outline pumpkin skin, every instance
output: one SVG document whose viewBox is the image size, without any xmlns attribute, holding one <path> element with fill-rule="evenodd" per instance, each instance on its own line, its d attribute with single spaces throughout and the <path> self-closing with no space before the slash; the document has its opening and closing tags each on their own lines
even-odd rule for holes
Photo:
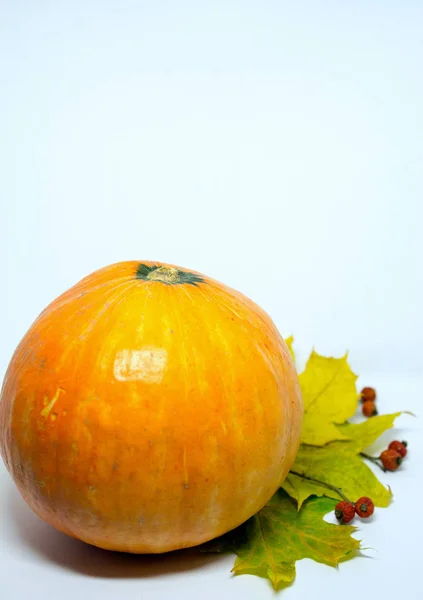
<svg viewBox="0 0 423 600">
<path fill-rule="evenodd" d="M 89 275 L 50 304 L 35 321 L 15 351 L 4 380 L 0 401 L 0 440 L 2 457 L 22 496 L 37 515 L 65 534 L 102 548 L 135 553 L 158 553 L 197 545 L 235 528 L 263 507 L 287 475 L 298 449 L 302 416 L 302 404 L 296 371 L 286 346 L 269 316 L 244 295 L 200 274 L 166 264 L 130 261 L 109 266 Z"/>
</svg>

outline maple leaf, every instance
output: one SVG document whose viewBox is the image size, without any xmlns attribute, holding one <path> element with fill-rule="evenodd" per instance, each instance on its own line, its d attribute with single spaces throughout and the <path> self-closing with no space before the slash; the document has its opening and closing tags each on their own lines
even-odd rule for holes
<svg viewBox="0 0 423 600">
<path fill-rule="evenodd" d="M 344 494 L 353 501 L 362 495 L 371 497 L 375 505 L 381 507 L 387 507 L 392 497 L 391 491 L 381 484 L 374 473 L 365 463 L 360 455 L 363 450 L 374 442 L 385 431 L 393 426 L 395 420 L 401 413 L 397 413 L 373 417 L 360 424 L 344 424 L 338 427 L 347 434 L 350 439 L 346 441 L 334 441 L 322 447 L 316 447 L 305 445 L 301 445 L 292 469 L 282 486 L 289 495 L 298 501 L 298 511 L 306 499 L 312 495 L 321 496 L 325 495 L 335 499 L 340 499 L 336 491 L 327 488 L 324 484 L 341 489 Z M 322 484 L 311 481 L 307 478 L 318 480 Z"/>
<path fill-rule="evenodd" d="M 405 413 L 412 414 L 407 411 L 398 411 L 400 412 L 375 416 L 364 421 L 358 424 L 345 423 L 337 427 L 352 443 L 354 443 L 358 451 L 362 451 L 363 450 L 375 442 L 384 432 L 393 427 L 396 418 Z"/>
<path fill-rule="evenodd" d="M 335 440 L 347 439 L 347 433 L 338 427 L 355 413 L 358 403 L 358 395 L 355 384 L 357 377 L 352 371 L 347 361 L 347 355 L 341 358 L 324 357 L 313 351 L 308 361 L 304 372 L 299 375 L 300 384 L 302 392 L 304 409 L 304 415 L 301 439 L 302 443 L 321 446 Z"/>
<path fill-rule="evenodd" d="M 295 353 L 293 347 L 294 338 L 292 335 L 290 336 L 284 340 L 287 346 L 291 356 L 295 364 Z"/>
<path fill-rule="evenodd" d="M 205 550 L 209 552 L 222 552 L 233 551 L 238 555 L 233 568 L 235 574 L 247 573 L 269 578 L 275 589 L 292 582 L 295 577 L 295 562 L 304 558 L 309 558 L 321 563 L 336 567 L 341 560 L 359 549 L 361 543 L 350 536 L 357 528 L 350 526 L 340 526 L 324 522 L 323 517 L 334 509 L 336 502 L 329 498 L 314 498 L 307 501 L 299 513 L 296 504 L 284 491 L 279 490 L 262 510 L 240 527 L 207 546 Z"/>
<path fill-rule="evenodd" d="M 299 377 L 303 397 L 304 415 L 301 444 L 294 464 L 282 487 L 262 510 L 237 529 L 206 545 L 206 551 L 233 551 L 238 555 L 233 569 L 234 574 L 250 573 L 270 579 L 275 589 L 291 583 L 295 577 L 295 562 L 305 557 L 336 567 L 343 558 L 350 556 L 360 548 L 360 542 L 351 537 L 354 527 L 328 524 L 323 519 L 324 515 L 333 510 L 340 497 L 349 497 L 352 502 L 363 495 L 371 497 L 375 506 L 387 507 L 392 497 L 390 489 L 385 487 L 363 460 L 363 450 L 372 444 L 387 430 L 392 427 L 400 412 L 377 416 L 356 425 L 346 422 L 357 410 L 359 396 L 356 389 L 356 378 L 347 361 L 347 355 L 341 358 L 324 357 L 313 351 L 304 370 Z M 285 340 L 294 362 L 293 335 Z"/>
</svg>

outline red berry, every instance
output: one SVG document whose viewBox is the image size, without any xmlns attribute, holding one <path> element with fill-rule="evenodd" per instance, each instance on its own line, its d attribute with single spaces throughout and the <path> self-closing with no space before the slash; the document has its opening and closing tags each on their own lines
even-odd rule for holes
<svg viewBox="0 0 423 600">
<path fill-rule="evenodd" d="M 378 413 L 375 402 L 370 400 L 363 403 L 362 407 L 362 411 L 363 415 L 367 417 L 371 417 L 377 415 Z"/>
<path fill-rule="evenodd" d="M 381 453 L 380 457 L 379 457 L 382 462 L 383 466 L 386 470 L 392 471 L 396 471 L 401 464 L 403 460 L 400 453 L 395 450 L 391 449 L 387 449 Z"/>
<path fill-rule="evenodd" d="M 403 441 L 401 442 L 396 440 L 394 441 L 393 441 L 389 444 L 388 449 L 394 450 L 398 452 L 401 456 L 403 458 L 406 456 L 407 452 L 407 442 Z"/>
<path fill-rule="evenodd" d="M 374 402 L 376 399 L 376 391 L 374 388 L 370 387 L 364 387 L 361 391 L 360 395 L 361 397 L 361 401 L 364 403 L 370 401 Z"/>
<path fill-rule="evenodd" d="M 350 502 L 346 501 L 340 501 L 335 507 L 335 516 L 340 522 L 345 524 L 350 522 L 354 519 L 355 515 L 355 509 L 354 505 Z"/>
<path fill-rule="evenodd" d="M 362 518 L 369 518 L 373 514 L 374 510 L 374 503 L 370 498 L 366 497 L 360 497 L 355 504 L 355 510 L 358 516 Z"/>
</svg>

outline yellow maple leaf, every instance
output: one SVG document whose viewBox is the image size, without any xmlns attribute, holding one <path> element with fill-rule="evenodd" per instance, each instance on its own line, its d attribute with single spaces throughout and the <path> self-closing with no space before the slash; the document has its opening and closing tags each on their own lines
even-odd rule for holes
<svg viewBox="0 0 423 600">
<path fill-rule="evenodd" d="M 340 499 L 339 494 L 327 485 L 341 489 L 346 496 L 354 500 L 361 496 L 370 496 L 377 507 L 387 507 L 393 494 L 377 478 L 373 472 L 364 462 L 360 454 L 364 449 L 372 444 L 387 430 L 393 426 L 395 420 L 402 412 L 391 414 L 377 416 L 358 424 L 344 424 L 339 427 L 350 439 L 346 441 L 334 441 L 322 447 L 316 447 L 305 445 L 301 445 L 294 464 L 290 473 L 282 485 L 283 489 L 292 497 L 297 500 L 299 510 L 306 499 L 310 496 L 326 496 L 336 499 Z M 309 478 L 316 480 L 312 482 Z"/>
<path fill-rule="evenodd" d="M 355 413 L 359 396 L 356 389 L 357 376 L 352 371 L 347 360 L 347 355 L 341 358 L 325 357 L 313 351 L 308 361 L 304 372 L 300 374 L 299 379 L 302 392 L 304 409 L 304 416 L 301 441 L 306 444 L 321 446 L 331 441 L 348 439 L 347 434 L 336 426 L 343 423 Z"/>
<path fill-rule="evenodd" d="M 350 442 L 341 442 L 335 441 L 323 447 L 314 447 L 302 445 L 299 450 L 293 467 L 288 477 L 290 488 L 286 487 L 285 482 L 281 485 L 288 493 L 296 498 L 299 504 L 311 495 L 325 495 L 340 500 L 339 493 L 323 487 L 325 483 L 342 490 L 345 495 L 353 501 L 362 496 L 370 496 L 376 506 L 385 507 L 389 505 L 392 495 L 391 491 L 383 486 L 371 469 L 366 465 L 356 451 L 354 445 Z M 323 485 L 302 479 L 301 475 L 320 481 Z"/>
<path fill-rule="evenodd" d="M 397 418 L 402 414 L 413 414 L 408 411 L 399 411 L 395 413 L 378 415 L 357 424 L 345 423 L 337 427 L 349 440 L 355 446 L 357 451 L 361 451 L 363 450 L 375 442 L 384 432 L 393 427 L 396 418 Z"/>
<path fill-rule="evenodd" d="M 387 507 L 392 497 L 390 488 L 384 486 L 364 461 L 372 459 L 362 451 L 374 443 L 394 422 L 401 412 L 377 416 L 358 424 L 352 424 L 347 421 L 357 410 L 359 396 L 356 389 L 357 377 L 350 368 L 346 354 L 343 358 L 324 357 L 313 351 L 303 372 L 299 376 L 305 413 L 303 424 L 301 444 L 293 466 L 280 489 L 263 509 L 244 524 L 209 545 L 208 551 L 233 551 L 238 555 L 233 569 L 234 574 L 247 573 L 269 578 L 276 590 L 291 583 L 295 576 L 295 562 L 304 558 L 311 558 L 316 561 L 335 566 L 343 559 L 354 556 L 361 543 L 350 536 L 354 529 L 327 524 L 322 517 L 332 510 L 341 498 L 355 501 L 362 496 L 370 496 L 377 507 Z M 295 355 L 293 349 L 294 339 L 291 335 L 285 342 L 293 359 Z"/>
<path fill-rule="evenodd" d="M 290 336 L 284 340 L 287 346 L 292 358 L 295 364 L 295 353 L 293 347 L 294 338 L 292 335 Z"/>
</svg>

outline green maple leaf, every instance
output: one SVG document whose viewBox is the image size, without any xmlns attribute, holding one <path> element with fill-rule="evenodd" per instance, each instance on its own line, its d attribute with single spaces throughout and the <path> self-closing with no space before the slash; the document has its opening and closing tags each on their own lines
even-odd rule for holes
<svg viewBox="0 0 423 600">
<path fill-rule="evenodd" d="M 360 424 L 344 424 L 339 427 L 349 439 L 348 441 L 335 441 L 321 447 L 301 445 L 294 464 L 290 473 L 282 485 L 283 489 L 292 497 L 298 501 L 298 510 L 310 495 L 324 496 L 340 500 L 339 494 L 323 485 L 304 478 L 294 473 L 308 477 L 338 488 L 349 498 L 354 501 L 361 496 L 370 496 L 377 507 L 387 507 L 392 497 L 391 491 L 381 484 L 374 473 L 365 463 L 360 455 L 363 450 L 374 442 L 385 431 L 393 426 L 395 420 L 401 413 L 397 413 L 373 417 Z"/>
<path fill-rule="evenodd" d="M 299 375 L 300 384 L 302 392 L 304 409 L 304 415 L 301 439 L 302 443 L 320 446 L 334 440 L 347 440 L 347 433 L 336 426 L 343 423 L 355 413 L 358 403 L 358 394 L 356 388 L 357 377 L 352 371 L 348 363 L 346 355 L 340 359 L 322 356 L 313 351 L 308 361 L 304 372 Z"/>
<path fill-rule="evenodd" d="M 295 577 L 295 562 L 306 557 L 334 567 L 343 559 L 359 549 L 361 543 L 350 536 L 357 529 L 351 526 L 341 526 L 327 523 L 322 518 L 333 510 L 336 502 L 329 498 L 315 498 L 307 501 L 299 513 L 296 504 L 284 491 L 279 490 L 262 510 L 240 527 L 207 546 L 205 551 L 218 552 L 233 551 L 238 555 L 232 571 L 236 574 L 247 573 L 269 578 L 275 589 L 292 582 Z"/>
</svg>

